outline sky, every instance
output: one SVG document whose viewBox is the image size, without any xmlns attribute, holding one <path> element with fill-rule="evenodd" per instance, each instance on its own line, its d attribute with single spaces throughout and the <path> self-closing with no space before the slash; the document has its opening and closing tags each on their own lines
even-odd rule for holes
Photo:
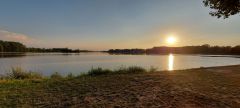
<svg viewBox="0 0 240 108">
<path fill-rule="evenodd" d="M 40 48 L 64 47 L 76 49 L 103 50 L 121 48 L 150 48 L 154 46 L 175 46 L 198 45 L 207 44 L 225 46 L 234 46 L 240 43 L 240 15 L 234 15 L 227 19 L 218 19 L 209 15 L 210 10 L 208 7 L 204 7 L 202 0 L 0 0 L 0 40 L 12 41 L 16 41 L 24 43 L 29 47 L 42 47 Z M 173 45 L 166 43 L 166 38 L 172 34 L 178 41 Z"/>
</svg>

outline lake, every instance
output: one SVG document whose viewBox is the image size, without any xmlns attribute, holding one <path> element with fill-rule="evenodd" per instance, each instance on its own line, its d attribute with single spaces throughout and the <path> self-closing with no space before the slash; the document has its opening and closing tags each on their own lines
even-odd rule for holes
<svg viewBox="0 0 240 108">
<path fill-rule="evenodd" d="M 60 72 L 63 76 L 69 73 L 78 74 L 82 72 L 86 72 L 92 68 L 103 67 L 101 68 L 116 69 L 125 66 L 139 66 L 144 67 L 148 69 L 152 66 L 158 68 L 158 70 L 173 70 L 184 69 L 204 67 L 218 66 L 233 65 L 240 64 L 240 58 L 232 56 L 210 55 L 182 55 L 178 54 L 160 55 L 111 55 L 107 53 L 82 53 L 74 54 L 76 53 L 71 54 L 55 53 L 37 53 L 15 54 L 8 54 L 2 53 L 0 56 L 0 75 L 10 71 L 12 67 L 20 67 L 26 70 L 29 70 L 39 72 L 45 75 L 49 75 L 55 72 Z"/>
</svg>

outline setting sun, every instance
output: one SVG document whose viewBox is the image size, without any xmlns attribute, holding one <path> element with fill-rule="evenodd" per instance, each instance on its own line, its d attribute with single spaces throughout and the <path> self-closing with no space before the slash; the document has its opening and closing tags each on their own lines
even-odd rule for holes
<svg viewBox="0 0 240 108">
<path fill-rule="evenodd" d="M 172 36 L 171 36 L 167 38 L 167 42 L 168 44 L 172 44 L 176 43 L 176 38 Z"/>
<path fill-rule="evenodd" d="M 68 107 L 87 108 L 98 107 L 102 108 L 109 107 L 144 108 L 153 107 L 170 107 L 180 108 L 184 107 L 203 108 L 235 108 L 240 105 L 240 0 L 122 0 L 21 0 L 0 0 L 0 103 L 0 108 L 17 107 Z"/>
</svg>

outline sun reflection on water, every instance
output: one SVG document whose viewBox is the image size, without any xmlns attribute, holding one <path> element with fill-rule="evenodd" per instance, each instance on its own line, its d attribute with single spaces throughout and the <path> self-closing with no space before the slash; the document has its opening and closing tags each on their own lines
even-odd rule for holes
<svg viewBox="0 0 240 108">
<path fill-rule="evenodd" d="M 173 70 L 174 64 L 174 58 L 173 54 L 169 54 L 168 59 L 168 70 L 171 71 Z"/>
</svg>

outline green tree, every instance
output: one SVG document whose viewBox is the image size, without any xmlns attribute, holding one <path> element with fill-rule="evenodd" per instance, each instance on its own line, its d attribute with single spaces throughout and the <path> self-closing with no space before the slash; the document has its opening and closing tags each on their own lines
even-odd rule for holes
<svg viewBox="0 0 240 108">
<path fill-rule="evenodd" d="M 215 16 L 219 18 L 224 17 L 222 18 L 227 18 L 232 15 L 234 15 L 240 12 L 240 0 L 204 0 L 203 2 L 206 7 L 209 7 L 215 11 L 211 11 L 209 14 L 213 16 Z"/>
<path fill-rule="evenodd" d="M 2 51 L 7 52 L 25 52 L 27 48 L 26 47 L 26 46 L 18 42 L 3 41 L 0 40 L 0 52 L 4 52 Z"/>
</svg>

